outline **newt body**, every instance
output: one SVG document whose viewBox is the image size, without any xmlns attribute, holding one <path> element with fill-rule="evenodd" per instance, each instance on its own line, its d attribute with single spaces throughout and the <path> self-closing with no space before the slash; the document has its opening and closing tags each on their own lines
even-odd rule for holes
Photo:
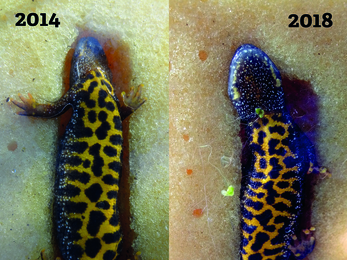
<svg viewBox="0 0 347 260">
<path fill-rule="evenodd" d="M 37 104 L 29 93 L 29 100 L 19 95 L 23 103 L 12 100 L 14 104 L 23 109 L 19 114 L 28 116 L 45 117 L 55 117 L 65 112 L 69 106 L 73 108 L 73 114 L 59 143 L 56 170 L 56 178 L 54 190 L 54 216 L 58 245 L 64 260 L 82 260 L 93 259 L 114 260 L 119 255 L 122 240 L 117 203 L 117 199 L 122 163 L 122 120 L 146 101 L 140 97 L 141 91 L 141 86 L 130 92 L 130 96 L 126 97 L 122 93 L 126 108 L 122 110 L 116 97 L 114 88 L 111 84 L 112 78 L 104 51 L 98 41 L 90 36 L 79 40 L 72 59 L 70 77 L 70 88 L 57 102 L 49 104 Z"/>
<path fill-rule="evenodd" d="M 230 98 L 239 115 L 242 124 L 246 124 L 246 134 L 248 154 L 243 156 L 242 171 L 241 196 L 241 260 L 258 260 L 271 259 L 275 260 L 302 259 L 313 250 L 315 241 L 312 235 L 307 236 L 300 246 L 295 245 L 294 241 L 297 230 L 297 222 L 302 212 L 303 185 L 305 181 L 305 176 L 310 173 L 318 173 L 324 169 L 318 167 L 313 146 L 309 140 L 293 120 L 285 107 L 284 97 L 280 73 L 274 64 L 264 52 L 252 45 L 246 44 L 237 49 L 230 65 L 228 92 Z"/>
</svg>

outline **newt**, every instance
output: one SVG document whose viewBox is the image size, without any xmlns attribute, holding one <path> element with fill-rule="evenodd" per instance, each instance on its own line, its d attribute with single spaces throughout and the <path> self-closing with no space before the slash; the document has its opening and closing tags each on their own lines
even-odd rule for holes
<svg viewBox="0 0 347 260">
<path fill-rule="evenodd" d="M 141 97 L 142 85 L 131 89 L 127 96 L 123 91 L 122 96 L 125 107 L 121 107 L 112 84 L 112 77 L 104 50 L 98 41 L 91 36 L 79 39 L 72 58 L 70 74 L 70 89 L 56 102 L 45 104 L 38 104 L 29 92 L 29 98 L 25 98 L 19 93 L 20 102 L 11 99 L 12 103 L 23 110 L 17 113 L 21 115 L 48 118 L 58 117 L 72 107 L 73 113 L 62 138 L 59 140 L 54 191 L 54 203 L 53 212 L 58 244 L 61 253 L 64 260 L 81 260 L 94 259 L 115 260 L 121 251 L 122 238 L 117 200 L 122 163 L 122 120 L 142 105 L 147 100 Z"/>
<path fill-rule="evenodd" d="M 244 44 L 237 49 L 230 64 L 228 87 L 228 94 L 237 112 L 242 124 L 245 125 L 246 145 L 249 150 L 248 154 L 243 154 L 242 167 L 242 177 L 240 194 L 241 220 L 241 239 L 240 252 L 242 260 L 262 260 L 266 259 L 281 260 L 296 260 L 305 258 L 314 249 L 315 239 L 313 235 L 314 228 L 304 229 L 300 242 L 295 234 L 298 234 L 298 219 L 303 211 L 302 205 L 303 189 L 307 174 L 314 173 L 328 174 L 326 168 L 318 166 L 313 145 L 291 117 L 285 106 L 284 94 L 280 72 L 268 56 L 260 49 L 250 44 Z"/>
</svg>

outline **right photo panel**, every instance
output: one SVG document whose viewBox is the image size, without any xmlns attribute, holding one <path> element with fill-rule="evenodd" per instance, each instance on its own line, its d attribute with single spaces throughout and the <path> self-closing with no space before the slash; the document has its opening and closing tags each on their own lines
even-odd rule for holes
<svg viewBox="0 0 347 260">
<path fill-rule="evenodd" d="M 341 1 L 336 2 L 288 1 L 253 1 L 171 0 L 170 5 L 169 25 L 170 29 L 169 76 L 170 83 L 169 164 L 170 169 L 169 208 L 169 260 L 193 259 L 230 260 L 324 260 L 328 259 L 341 260 L 347 259 L 347 169 L 347 137 L 346 133 L 347 85 L 347 38 L 345 9 L 347 5 Z"/>
</svg>

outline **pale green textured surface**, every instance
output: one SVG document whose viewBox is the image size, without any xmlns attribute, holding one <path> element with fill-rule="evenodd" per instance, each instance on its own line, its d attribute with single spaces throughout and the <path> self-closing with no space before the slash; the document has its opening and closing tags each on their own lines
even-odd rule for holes
<svg viewBox="0 0 347 260">
<path fill-rule="evenodd" d="M 130 171 L 137 177 L 132 187 L 131 202 L 134 219 L 132 226 L 139 235 L 135 243 L 135 251 L 141 251 L 143 259 L 168 259 L 168 105 L 168 1 L 66 1 L 17 1 L 6 1 L 6 5 L 0 6 L 0 72 L 2 76 L 0 87 L 1 94 L 0 117 L 1 134 L 0 159 L 1 178 L 0 187 L 0 245 L 1 259 L 37 259 L 42 248 L 51 253 L 51 207 L 56 144 L 57 119 L 45 120 L 20 117 L 14 113 L 16 109 L 5 102 L 7 97 L 19 98 L 15 95 L 20 92 L 25 95 L 29 92 L 40 102 L 56 100 L 62 95 L 62 71 L 65 57 L 78 34 L 77 27 L 84 27 L 101 35 L 118 36 L 128 46 L 133 73 L 132 84 L 137 85 L 141 83 L 145 85 L 143 94 L 148 100 L 130 119 Z M 61 22 L 60 27 L 14 27 L 17 18 L 13 17 L 16 12 L 57 14 Z M 8 151 L 7 146 L 13 139 L 18 143 L 18 147 L 14 152 Z"/>
</svg>

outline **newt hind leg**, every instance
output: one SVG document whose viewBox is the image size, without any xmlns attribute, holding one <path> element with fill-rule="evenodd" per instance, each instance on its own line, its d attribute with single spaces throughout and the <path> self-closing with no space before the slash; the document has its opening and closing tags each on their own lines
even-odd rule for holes
<svg viewBox="0 0 347 260">
<path fill-rule="evenodd" d="M 309 254 L 313 251 L 315 244 L 315 239 L 313 235 L 313 233 L 315 230 L 314 226 L 309 229 L 305 229 L 300 233 L 300 237 L 298 238 L 297 236 L 293 235 L 293 239 L 292 244 L 288 247 L 292 252 L 296 258 L 297 260 L 301 260 L 303 259 Z"/>
</svg>

